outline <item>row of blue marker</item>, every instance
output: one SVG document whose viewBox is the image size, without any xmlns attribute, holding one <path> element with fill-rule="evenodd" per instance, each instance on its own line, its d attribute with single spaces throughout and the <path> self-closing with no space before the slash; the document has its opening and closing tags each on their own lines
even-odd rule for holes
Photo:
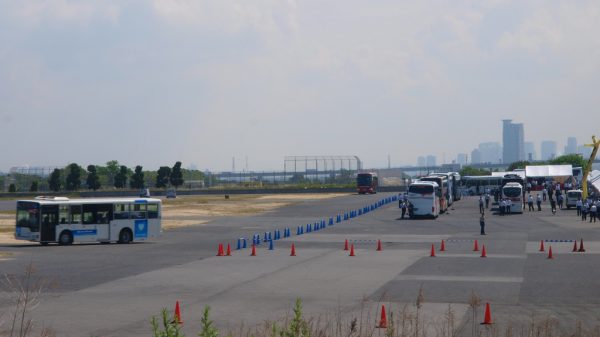
<svg viewBox="0 0 600 337">
<path fill-rule="evenodd" d="M 306 227 L 301 225 L 296 228 L 296 236 L 324 229 L 328 226 L 332 226 L 336 223 L 338 223 L 366 214 L 392 202 L 398 201 L 398 197 L 395 195 L 393 196 L 384 198 L 370 205 L 354 210 L 349 211 L 342 214 L 337 214 L 334 222 L 334 217 L 330 217 L 327 226 L 325 220 L 320 220 L 312 224 L 307 224 Z M 272 232 L 265 232 L 261 238 L 261 234 L 254 234 L 252 238 L 252 244 L 256 246 L 261 245 L 262 242 L 269 242 L 269 249 L 273 250 L 274 245 L 273 242 L 282 238 L 281 234 L 281 230 L 278 229 Z M 247 248 L 247 242 L 246 238 L 239 238 L 237 242 L 237 250 L 243 249 Z M 291 229 L 286 227 L 283 231 L 283 238 L 291 237 Z"/>
</svg>

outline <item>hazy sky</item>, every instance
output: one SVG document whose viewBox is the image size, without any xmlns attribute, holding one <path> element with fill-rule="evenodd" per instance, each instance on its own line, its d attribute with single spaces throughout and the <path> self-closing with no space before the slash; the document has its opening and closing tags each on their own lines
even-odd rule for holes
<svg viewBox="0 0 600 337">
<path fill-rule="evenodd" d="M 234 155 L 240 170 L 247 156 L 250 170 L 282 169 L 285 155 L 358 155 L 368 167 L 385 167 L 389 153 L 392 165 L 415 164 L 418 155 L 433 154 L 449 162 L 460 152 L 469 152 L 483 141 L 501 141 L 501 118 L 525 123 L 525 139 L 537 143 L 545 139 L 557 140 L 561 151 L 567 136 L 577 136 L 580 144 L 600 131 L 600 1 L 567 0 L 508 1 L 284 0 L 119 0 L 79 1 L 57 0 L 0 0 L 0 141 L 2 148 L 0 171 L 19 165 L 103 164 L 112 158 L 129 166 L 140 164 L 149 170 L 181 160 L 186 168 L 192 163 L 201 169 L 230 170 Z"/>
</svg>

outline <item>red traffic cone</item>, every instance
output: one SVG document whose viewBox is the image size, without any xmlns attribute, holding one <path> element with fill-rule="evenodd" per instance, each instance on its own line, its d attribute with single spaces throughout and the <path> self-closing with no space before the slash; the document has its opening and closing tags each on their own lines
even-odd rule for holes
<svg viewBox="0 0 600 337">
<path fill-rule="evenodd" d="M 583 239 L 581 239 L 580 244 L 579 250 L 577 251 L 581 252 L 585 252 L 584 246 L 583 243 Z"/>
<path fill-rule="evenodd" d="M 482 245 L 482 252 L 480 257 L 483 258 L 487 257 L 485 245 Z"/>
<path fill-rule="evenodd" d="M 347 239 L 345 240 L 344 251 L 348 251 L 349 250 L 348 245 L 348 241 Z"/>
<path fill-rule="evenodd" d="M 474 246 L 473 251 L 479 251 L 478 245 L 478 241 L 476 239 L 474 242 Z"/>
<path fill-rule="evenodd" d="M 381 313 L 381 317 L 378 325 L 377 328 L 387 328 L 387 320 L 385 308 L 385 305 L 382 305 Z"/>
<path fill-rule="evenodd" d="M 231 251 L 230 244 L 228 243 L 226 252 L 226 256 L 231 256 Z"/>
<path fill-rule="evenodd" d="M 352 244 L 351 244 L 349 257 L 350 256 L 352 257 L 355 256 L 354 249 L 354 245 Z"/>
<path fill-rule="evenodd" d="M 177 301 L 176 301 L 174 317 L 174 323 L 179 324 L 183 324 L 183 322 L 181 319 L 181 315 L 179 302 Z"/>
<path fill-rule="evenodd" d="M 443 251 L 441 252 L 445 251 L 445 242 L 443 239 L 441 242 L 440 250 L 438 251 Z"/>
<path fill-rule="evenodd" d="M 542 239 L 540 242 L 540 247 L 539 251 L 542 252 L 546 251 L 545 250 L 544 246 L 544 242 Z"/>
<path fill-rule="evenodd" d="M 251 256 L 256 256 L 256 248 L 254 244 L 252 246 Z"/>
<path fill-rule="evenodd" d="M 435 257 L 436 255 L 435 256 L 435 251 L 434 244 L 432 244 L 431 248 L 430 257 Z"/>
<path fill-rule="evenodd" d="M 488 325 L 493 323 L 491 317 L 490 303 L 486 303 L 486 305 L 484 317 L 484 322 L 480 323 L 483 325 Z"/>
<path fill-rule="evenodd" d="M 295 247 L 294 243 L 292 243 L 291 248 L 291 252 L 290 256 L 296 256 Z"/>
<path fill-rule="evenodd" d="M 574 240 L 574 244 L 573 247 L 572 252 L 578 252 L 577 242 L 578 241 Z"/>
<path fill-rule="evenodd" d="M 223 250 L 223 245 L 221 242 L 218 247 L 218 251 L 217 256 L 222 256 L 224 255 Z"/>
<path fill-rule="evenodd" d="M 549 246 L 548 259 L 553 259 L 552 248 L 553 247 Z"/>
<path fill-rule="evenodd" d="M 378 239 L 377 248 L 376 250 L 378 251 L 382 251 L 382 247 L 380 239 L 379 241 Z"/>
</svg>

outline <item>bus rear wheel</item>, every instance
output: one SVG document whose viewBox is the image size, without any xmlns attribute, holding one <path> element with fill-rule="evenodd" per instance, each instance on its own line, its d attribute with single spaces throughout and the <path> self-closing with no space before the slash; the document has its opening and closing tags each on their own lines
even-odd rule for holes
<svg viewBox="0 0 600 337">
<path fill-rule="evenodd" d="M 64 231 L 60 234 L 58 242 L 60 246 L 61 245 L 69 245 L 73 243 L 73 237 L 71 232 L 69 231 Z"/>
<path fill-rule="evenodd" d="M 122 229 L 119 234 L 119 238 L 117 242 L 121 244 L 127 244 L 131 242 L 132 240 L 132 235 L 130 230 L 128 229 Z"/>
</svg>

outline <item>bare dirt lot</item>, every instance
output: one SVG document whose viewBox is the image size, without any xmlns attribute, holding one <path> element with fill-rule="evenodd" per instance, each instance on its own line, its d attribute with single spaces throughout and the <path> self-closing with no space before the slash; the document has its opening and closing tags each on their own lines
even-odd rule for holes
<svg viewBox="0 0 600 337">
<path fill-rule="evenodd" d="M 180 196 L 175 199 L 163 199 L 162 216 L 162 225 L 165 230 L 183 226 L 196 226 L 201 225 L 217 217 L 228 216 L 245 216 L 259 214 L 296 203 L 312 200 L 326 199 L 341 196 L 346 194 L 278 194 L 274 195 L 231 195 L 226 199 L 224 195 L 214 196 Z M 12 238 L 14 230 L 15 216 L 15 211 L 0 212 L 0 243 L 10 243 L 19 242 Z"/>
</svg>

